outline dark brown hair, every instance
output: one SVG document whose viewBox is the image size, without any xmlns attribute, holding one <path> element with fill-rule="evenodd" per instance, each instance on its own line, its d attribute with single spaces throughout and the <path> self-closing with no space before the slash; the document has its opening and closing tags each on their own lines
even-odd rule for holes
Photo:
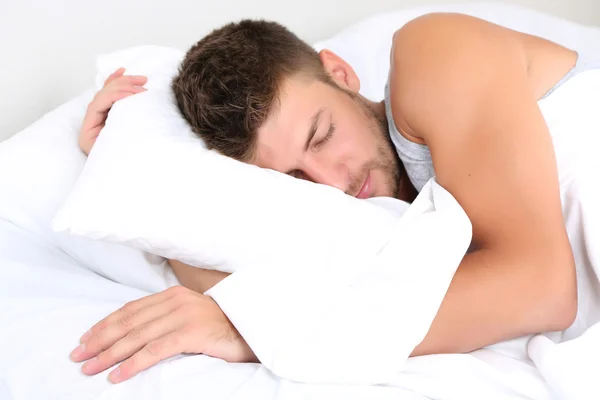
<svg viewBox="0 0 600 400">
<path fill-rule="evenodd" d="M 261 20 L 243 20 L 236 23 L 231 23 L 213 31 L 190 48 L 181 64 L 177 75 L 171 83 L 180 110 L 191 126 L 209 148 L 244 162 L 251 162 L 255 154 L 257 131 L 269 116 L 278 98 L 280 87 L 284 78 L 300 73 L 331 84 L 331 79 L 322 66 L 318 53 L 309 45 L 280 24 Z"/>
</svg>

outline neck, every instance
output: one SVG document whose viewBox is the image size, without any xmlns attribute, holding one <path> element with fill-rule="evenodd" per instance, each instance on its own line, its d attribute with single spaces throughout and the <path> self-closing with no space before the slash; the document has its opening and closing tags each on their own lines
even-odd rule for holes
<svg viewBox="0 0 600 400">
<path fill-rule="evenodd" d="M 412 203 L 418 194 L 418 192 L 412 184 L 409 179 L 404 166 L 401 160 L 397 158 L 399 169 L 399 177 L 397 198 L 408 203 Z M 387 118 L 385 105 L 385 101 L 377 102 L 373 102 L 369 101 L 369 104 L 380 121 L 385 121 L 387 127 Z M 393 143 L 389 142 L 394 152 L 395 152 Z"/>
<path fill-rule="evenodd" d="M 418 192 L 410 181 L 407 174 L 403 164 L 399 161 L 400 172 L 400 176 L 398 189 L 398 193 L 397 197 L 401 200 L 410 203 L 414 201 L 418 194 Z"/>
<path fill-rule="evenodd" d="M 369 102 L 368 100 L 370 106 L 373 110 L 378 118 L 380 118 L 380 120 L 384 120 L 387 121 L 387 119 L 385 105 L 384 101 L 377 102 L 373 102 L 369 100 Z"/>
</svg>

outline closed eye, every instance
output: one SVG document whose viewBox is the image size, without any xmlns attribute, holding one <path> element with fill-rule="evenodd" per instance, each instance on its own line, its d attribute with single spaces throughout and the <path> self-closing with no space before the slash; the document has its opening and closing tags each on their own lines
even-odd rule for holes
<svg viewBox="0 0 600 400">
<path fill-rule="evenodd" d="M 314 144 L 314 148 L 317 150 L 329 141 L 332 137 L 334 133 L 336 128 L 334 123 L 330 123 L 329 129 L 324 137 L 316 143 Z"/>
</svg>

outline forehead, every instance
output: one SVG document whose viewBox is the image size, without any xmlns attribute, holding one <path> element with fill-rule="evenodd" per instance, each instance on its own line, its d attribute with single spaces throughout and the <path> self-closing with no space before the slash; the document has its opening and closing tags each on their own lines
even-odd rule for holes
<svg viewBox="0 0 600 400">
<path fill-rule="evenodd" d="M 255 164 L 261 167 L 285 171 L 302 154 L 314 116 L 320 109 L 326 109 L 326 105 L 331 101 L 332 89 L 329 85 L 315 79 L 295 77 L 285 79 L 280 90 L 277 102 L 267 120 L 259 129 Z M 328 112 L 323 110 L 321 123 L 328 120 Z"/>
</svg>

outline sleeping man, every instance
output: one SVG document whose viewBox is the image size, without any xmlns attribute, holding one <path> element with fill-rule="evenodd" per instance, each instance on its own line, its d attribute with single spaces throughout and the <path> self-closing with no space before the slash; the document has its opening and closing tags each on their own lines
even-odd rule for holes
<svg viewBox="0 0 600 400">
<path fill-rule="evenodd" d="M 207 146 L 235 159 L 334 187 L 360 199 L 387 195 L 410 202 L 432 176 L 457 199 L 474 225 L 472 250 L 463 259 L 428 334 L 411 355 L 467 352 L 498 342 L 540 332 L 564 331 L 573 324 L 579 307 L 575 260 L 565 225 L 561 195 L 564 191 L 553 140 L 565 140 L 552 135 L 538 104 L 574 76 L 600 68 L 600 63 L 547 40 L 517 32 L 465 15 L 435 13 L 413 19 L 394 34 L 390 58 L 390 72 L 383 102 L 372 102 L 359 94 L 360 82 L 352 67 L 330 50 L 318 52 L 279 24 L 262 21 L 244 21 L 220 27 L 194 45 L 187 53 L 172 86 L 182 114 Z M 225 273 L 194 268 L 173 260 L 170 264 L 183 285 L 130 303 L 91 328 L 71 355 L 73 361 L 85 361 L 83 372 L 92 375 L 126 360 L 108 376 L 112 382 L 121 382 L 165 358 L 182 353 L 201 353 L 235 362 L 258 361 L 252 351 L 214 301 L 202 293 L 226 277 Z M 89 153 L 112 104 L 119 99 L 144 90 L 145 77 L 124 76 L 121 69 L 111 76 L 89 107 L 81 132 L 80 146 Z"/>
</svg>

